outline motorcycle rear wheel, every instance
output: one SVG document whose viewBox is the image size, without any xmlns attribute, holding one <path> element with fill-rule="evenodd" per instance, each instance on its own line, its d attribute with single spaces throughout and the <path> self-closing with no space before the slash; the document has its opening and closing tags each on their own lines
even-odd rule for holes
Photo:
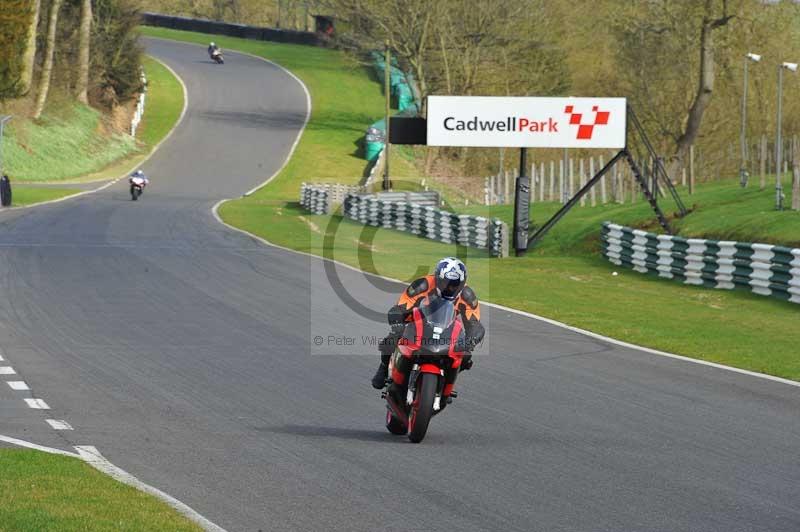
<svg viewBox="0 0 800 532">
<path fill-rule="evenodd" d="M 418 443 L 422 441 L 425 437 L 430 420 L 433 414 L 433 405 L 435 396 L 438 386 L 438 376 L 430 373 L 422 373 L 418 380 L 416 392 L 416 396 L 409 419 L 409 428 L 408 437 L 411 442 Z"/>
</svg>

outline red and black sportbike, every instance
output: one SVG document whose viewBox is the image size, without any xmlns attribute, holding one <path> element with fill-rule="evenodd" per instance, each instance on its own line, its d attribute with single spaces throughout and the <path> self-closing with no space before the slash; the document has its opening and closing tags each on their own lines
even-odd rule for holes
<svg viewBox="0 0 800 532">
<path fill-rule="evenodd" d="M 386 428 L 392 433 L 400 435 L 407 434 L 411 442 L 418 443 L 424 439 L 431 418 L 441 412 L 456 396 L 453 388 L 466 348 L 466 342 L 463 324 L 452 301 L 436 296 L 428 296 L 420 306 L 413 309 L 413 319 L 406 326 L 395 352 L 390 361 L 388 387 L 381 396 L 387 400 Z"/>
</svg>

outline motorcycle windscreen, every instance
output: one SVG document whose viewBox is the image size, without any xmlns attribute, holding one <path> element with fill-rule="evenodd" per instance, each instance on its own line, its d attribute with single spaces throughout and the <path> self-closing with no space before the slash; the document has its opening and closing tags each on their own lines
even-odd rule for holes
<svg viewBox="0 0 800 532">
<path fill-rule="evenodd" d="M 456 311 L 452 301 L 436 297 L 429 300 L 427 304 L 422 306 L 420 309 L 423 316 L 424 325 L 424 329 L 422 345 L 425 351 L 430 354 L 447 354 L 450 349 L 452 327 L 456 318 Z"/>
<path fill-rule="evenodd" d="M 450 327 L 455 320 L 456 314 L 454 305 L 452 301 L 438 297 L 432 297 L 420 309 L 427 325 L 444 330 Z"/>
</svg>

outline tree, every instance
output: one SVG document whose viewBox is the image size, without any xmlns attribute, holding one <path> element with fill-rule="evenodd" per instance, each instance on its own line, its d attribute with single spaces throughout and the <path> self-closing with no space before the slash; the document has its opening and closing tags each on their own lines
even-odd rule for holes
<svg viewBox="0 0 800 532">
<path fill-rule="evenodd" d="M 33 116 L 36 119 L 40 118 L 45 105 L 50 87 L 51 78 L 53 67 L 53 60 L 55 49 L 56 31 L 58 19 L 58 14 L 62 4 L 63 0 L 52 0 L 49 16 L 47 30 L 47 34 L 45 46 L 45 60 L 38 88 L 35 110 Z"/>
<path fill-rule="evenodd" d="M 711 0 L 706 0 L 700 33 L 699 49 L 700 53 L 699 76 L 699 84 L 687 116 L 685 128 L 677 141 L 677 145 L 672 165 L 671 175 L 677 175 L 677 169 L 682 167 L 690 147 L 694 143 L 699 131 L 704 113 L 710 102 L 715 80 L 715 53 L 713 39 L 714 31 L 727 25 L 733 16 L 728 13 L 728 0 L 722 0 L 722 14 L 715 18 Z"/>
<path fill-rule="evenodd" d="M 130 0 L 96 0 L 94 12 L 94 26 L 91 45 L 92 51 L 91 92 L 93 102 L 109 108 L 134 97 L 142 88 L 140 74 L 142 50 L 137 29 L 140 19 L 137 3 Z"/>
<path fill-rule="evenodd" d="M 29 20 L 25 50 L 23 57 L 23 68 L 20 82 L 19 93 L 24 96 L 29 92 L 32 85 L 36 53 L 36 40 L 41 0 L 31 0 L 32 13 Z"/>
<path fill-rule="evenodd" d="M 81 0 L 81 18 L 79 34 L 78 55 L 78 77 L 76 87 L 77 99 L 84 104 L 88 104 L 89 69 L 90 67 L 90 48 L 92 17 L 92 0 Z"/>
<path fill-rule="evenodd" d="M 0 49 L 0 99 L 14 98 L 22 94 L 25 90 L 23 57 L 32 13 L 30 0 L 3 0 L 0 4 Z"/>
</svg>

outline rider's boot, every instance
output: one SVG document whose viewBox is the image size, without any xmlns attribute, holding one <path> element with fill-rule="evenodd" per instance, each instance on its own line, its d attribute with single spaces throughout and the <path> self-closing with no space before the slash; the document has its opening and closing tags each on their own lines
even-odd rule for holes
<svg viewBox="0 0 800 532">
<path fill-rule="evenodd" d="M 372 385 L 375 389 L 382 389 L 386 385 L 386 381 L 388 376 L 388 365 L 382 361 L 381 362 L 376 372 L 371 381 Z"/>
</svg>

